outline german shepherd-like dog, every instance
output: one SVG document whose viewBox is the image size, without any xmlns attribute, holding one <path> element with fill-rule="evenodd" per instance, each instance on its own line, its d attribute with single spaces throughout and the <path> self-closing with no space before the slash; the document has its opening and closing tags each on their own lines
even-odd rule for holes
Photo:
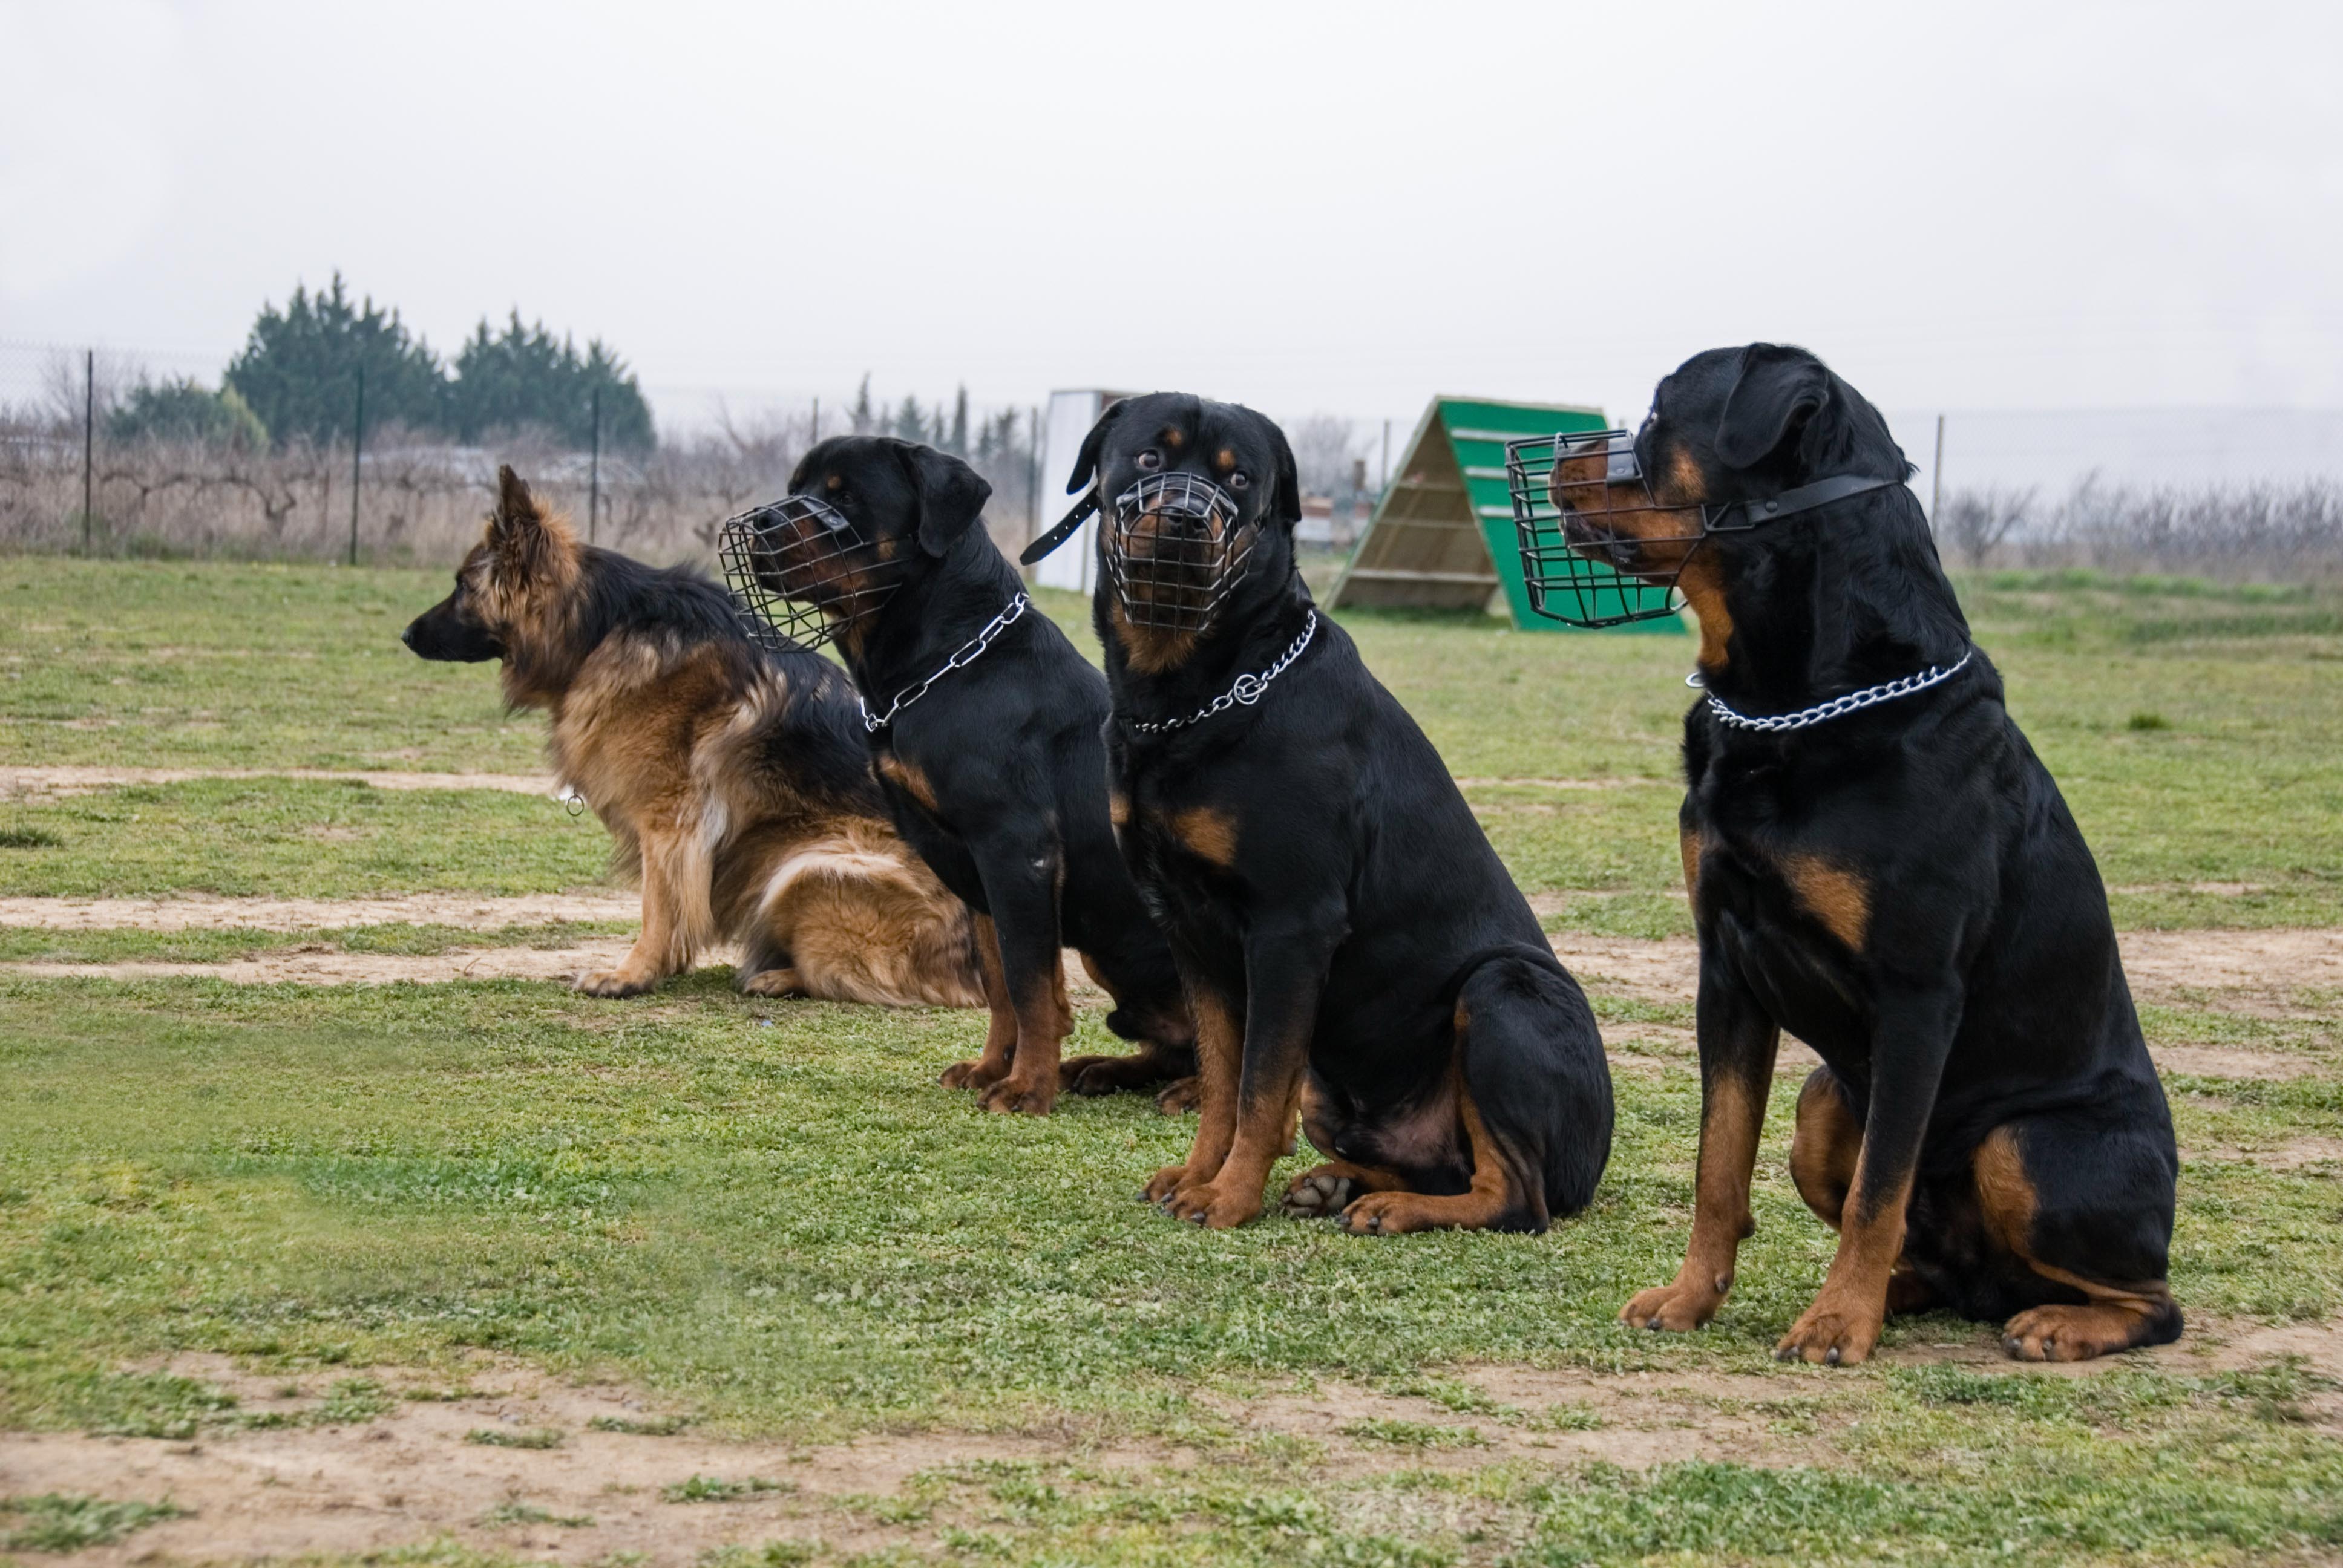
<svg viewBox="0 0 2343 1568">
<path fill-rule="evenodd" d="M 725 939 L 741 945 L 740 990 L 750 994 L 915 1006 L 980 1007 L 985 1000 L 970 914 L 897 835 L 870 766 L 845 674 L 812 652 L 770 652 L 750 638 L 728 591 L 689 568 L 657 568 L 579 542 L 507 466 L 485 536 L 458 568 L 454 593 L 407 626 L 401 640 L 424 658 L 472 662 L 499 659 L 508 706 L 549 713 L 549 755 L 559 777 L 585 798 L 614 838 L 616 868 L 641 878 L 642 932 L 618 967 L 578 976 L 577 990 L 605 998 L 640 994 L 689 966 L 697 951 Z"/>
</svg>

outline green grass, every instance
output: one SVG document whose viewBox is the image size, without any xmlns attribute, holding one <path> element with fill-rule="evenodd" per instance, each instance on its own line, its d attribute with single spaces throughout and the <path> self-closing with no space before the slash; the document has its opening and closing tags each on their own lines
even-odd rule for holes
<svg viewBox="0 0 2343 1568">
<path fill-rule="evenodd" d="M 2227 1371 L 2129 1363 L 2069 1380 L 2005 1366 L 1879 1363 L 1834 1373 L 1774 1365 L 1770 1347 L 1819 1283 L 1832 1248 L 1785 1175 L 1794 1079 L 1776 1086 L 1735 1293 L 1704 1333 L 1663 1339 L 1613 1322 L 1624 1296 L 1674 1270 L 1690 1207 L 1699 1091 L 1688 1056 L 1618 1073 L 1618 1141 L 1594 1207 L 1545 1237 L 1360 1238 L 1277 1218 L 1220 1235 L 1173 1225 L 1131 1200 L 1190 1133 L 1138 1098 L 1070 1101 L 1047 1121 L 985 1118 L 932 1080 L 981 1038 L 976 1015 L 741 1000 L 711 970 L 624 1005 L 522 982 L 340 989 L 0 977 L 0 1426 L 173 1439 L 379 1419 L 396 1404 L 370 1367 L 467 1389 L 484 1351 L 641 1388 L 711 1432 L 812 1444 L 923 1429 L 1026 1434 L 1055 1445 L 1048 1458 L 946 1465 L 883 1495 L 789 1504 L 824 1539 L 895 1542 L 870 1562 L 968 1558 L 1102 1563 L 2318 1562 L 2343 1553 L 2343 1462 L 2330 1384 L 2282 1358 Z M 2068 791 L 2127 924 L 2343 924 L 2343 654 L 2323 592 L 2000 575 L 1963 585 L 2022 722 Z M 0 763 L 531 769 L 539 721 L 500 715 L 489 670 L 425 666 L 395 647 L 397 625 L 444 590 L 437 574 L 0 560 Z M 1347 618 L 1369 658 L 1440 743 L 1506 859 L 1562 929 L 1663 936 L 1685 930 L 1673 832 L 1684 640 L 1523 634 L 1460 618 Z M 277 780 L 210 780 L 0 805 L 0 893 L 533 893 L 595 883 L 605 838 L 548 800 Z M 2288 1080 L 2176 1077 L 2169 1086 L 2185 1161 L 2173 1286 L 2195 1323 L 2318 1322 L 2343 1312 L 2343 1191 L 2330 1165 L 2284 1171 L 2231 1152 L 2343 1137 L 2343 1033 L 2335 994 L 2298 990 L 2265 1018 L 2191 995 L 2144 1010 L 2156 1043 L 2253 1049 L 2303 1066 Z M 1800 1445 L 1787 1466 L 1755 1453 L 1634 1468 L 1604 1462 L 1638 1413 L 1505 1393 L 1503 1368 L 1575 1368 L 1632 1392 L 1643 1373 L 1745 1373 L 1693 1411 Z M 314 942 L 375 953 L 568 942 L 613 928 L 549 923 L 481 934 L 417 924 L 287 933 L 0 930 L 0 960 L 210 962 Z M 1423 1402 L 1302 1437 L 1251 1433 L 1231 1417 L 1252 1398 L 1332 1381 Z M 135 1369 L 200 1352 L 329 1392 L 299 1412 L 252 1412 L 203 1379 Z M 1986 1343 L 1991 1330 L 1936 1314 L 1891 1324 L 1891 1351 Z M 135 1504 L 30 1499 L 0 1504 L 0 1531 L 15 1533 Z M 423 1568 L 502 1568 L 510 1559 L 438 1541 L 373 1558 Z M 1689 1010 L 1594 989 L 1603 1022 L 1690 1025 Z M 855 1559 L 777 1540 L 723 1550 L 709 1568 Z M 718 1501 L 782 1483 L 726 1473 L 678 1483 L 682 1501 Z M 598 1430 L 669 1434 L 681 1419 L 598 1419 Z M 1112 1049 L 1089 1010 L 1071 1049 Z M 515 1503 L 492 1523 L 568 1523 Z"/>
<path fill-rule="evenodd" d="M 186 1513 L 169 1503 L 115 1502 L 85 1495 L 52 1493 L 31 1497 L 0 1499 L 0 1549 L 62 1554 L 117 1542 L 152 1524 Z"/>
<path fill-rule="evenodd" d="M 2127 928 L 2343 924 L 2343 589 L 2001 573 L 1962 582 L 1977 637 L 2005 671 L 2016 715 L 2068 795 Z M 531 771 L 541 767 L 541 719 L 501 713 L 492 668 L 426 664 L 396 644 L 397 627 L 444 593 L 444 574 L 316 567 L 0 559 L 0 762 Z M 1483 781 L 1467 791 L 1523 889 L 1560 905 L 1549 927 L 1630 936 L 1686 933 L 1673 829 L 1689 639 L 1518 632 L 1486 618 L 1346 614 L 1369 663 L 1417 717 L 1458 776 Z M 405 890 L 520 891 L 587 885 L 602 874 L 604 841 L 594 821 L 528 797 L 382 792 L 348 783 L 214 780 L 0 806 L 0 893 L 266 892 L 329 897 Z M 1094 656 L 1083 600 L 1044 590 L 1038 601 Z M 1603 781 L 1603 789 L 1559 789 L 1540 780 Z"/>
</svg>

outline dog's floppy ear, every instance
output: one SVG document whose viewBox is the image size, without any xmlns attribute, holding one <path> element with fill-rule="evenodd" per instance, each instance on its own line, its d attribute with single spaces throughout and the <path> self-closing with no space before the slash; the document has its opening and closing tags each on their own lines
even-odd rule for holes
<svg viewBox="0 0 2343 1568">
<path fill-rule="evenodd" d="M 930 557 L 943 558 L 978 519 L 991 492 L 990 486 L 964 461 L 929 447 L 890 438 L 890 445 L 917 496 L 918 515 L 917 536 L 921 548 Z"/>
<path fill-rule="evenodd" d="M 1743 350 L 1735 382 L 1727 396 L 1715 432 L 1715 447 L 1720 461 L 1735 469 L 1752 468 L 1779 450 L 1793 435 L 1800 433 L 1834 401 L 1833 375 L 1816 357 L 1803 348 L 1756 343 Z"/>
<path fill-rule="evenodd" d="M 1121 397 L 1107 407 L 1086 435 L 1077 455 L 1073 469 L 1066 486 L 1066 494 L 1076 494 L 1086 487 L 1096 474 L 1103 442 L 1110 429 L 1119 419 L 1131 400 Z"/>
<path fill-rule="evenodd" d="M 1275 467 L 1275 490 L 1270 504 L 1270 516 L 1277 521 L 1290 525 L 1298 524 L 1302 517 L 1302 498 L 1296 458 L 1282 430 L 1274 421 L 1260 416 L 1270 435 Z"/>
</svg>

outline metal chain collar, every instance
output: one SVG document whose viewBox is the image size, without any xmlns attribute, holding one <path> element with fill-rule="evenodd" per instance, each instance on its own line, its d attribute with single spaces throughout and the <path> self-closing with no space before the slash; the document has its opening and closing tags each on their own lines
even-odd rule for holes
<svg viewBox="0 0 2343 1568">
<path fill-rule="evenodd" d="M 1188 726 L 1220 714 L 1237 705 L 1251 707 L 1260 701 L 1268 686 L 1299 658 L 1313 638 L 1318 618 L 1314 608 L 1309 611 L 1304 627 L 1292 644 L 1268 668 L 1259 673 L 1242 673 L 1228 690 L 1189 717 L 1155 721 L 1131 720 L 1131 729 L 1141 733 L 1159 733 Z"/>
<path fill-rule="evenodd" d="M 1021 592 L 972 638 L 954 652 L 946 662 L 920 681 L 899 691 L 884 715 L 874 716 L 858 694 L 858 702 L 866 733 L 875 733 L 891 724 L 901 710 L 921 699 L 936 681 L 950 672 L 968 667 L 984 653 L 997 635 L 1019 618 L 1030 606 L 1030 596 Z"/>
<path fill-rule="evenodd" d="M 1755 718 L 1741 714 L 1713 695 L 1705 697 L 1706 707 L 1718 720 L 1734 728 L 1772 733 L 1797 730 L 1886 701 L 1918 693 L 1951 678 L 1969 664 L 1976 649 L 1970 648 L 1952 667 L 1933 667 L 1916 674 L 1845 694 L 1793 713 Z M 1703 683 L 1697 672 L 1686 678 L 1686 684 L 1697 688 Z"/>
</svg>

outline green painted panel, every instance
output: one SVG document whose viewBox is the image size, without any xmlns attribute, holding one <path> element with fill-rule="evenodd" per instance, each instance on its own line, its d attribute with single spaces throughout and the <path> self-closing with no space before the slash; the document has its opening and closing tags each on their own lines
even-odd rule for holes
<svg viewBox="0 0 2343 1568">
<path fill-rule="evenodd" d="M 1505 471 L 1505 441 L 1521 437 L 1604 430 L 1609 423 L 1599 409 L 1485 402 L 1455 398 L 1438 399 L 1441 420 L 1464 479 L 1467 495 L 1488 547 L 1491 561 L 1503 585 L 1513 623 L 1519 629 L 1581 630 L 1536 614 L 1530 606 Z M 1664 599 L 1664 592 L 1611 573 L 1617 588 L 1595 590 L 1604 598 L 1616 597 L 1621 608 L 1644 607 Z M 1610 630 L 1681 634 L 1685 628 L 1677 618 L 1628 623 Z"/>
</svg>

